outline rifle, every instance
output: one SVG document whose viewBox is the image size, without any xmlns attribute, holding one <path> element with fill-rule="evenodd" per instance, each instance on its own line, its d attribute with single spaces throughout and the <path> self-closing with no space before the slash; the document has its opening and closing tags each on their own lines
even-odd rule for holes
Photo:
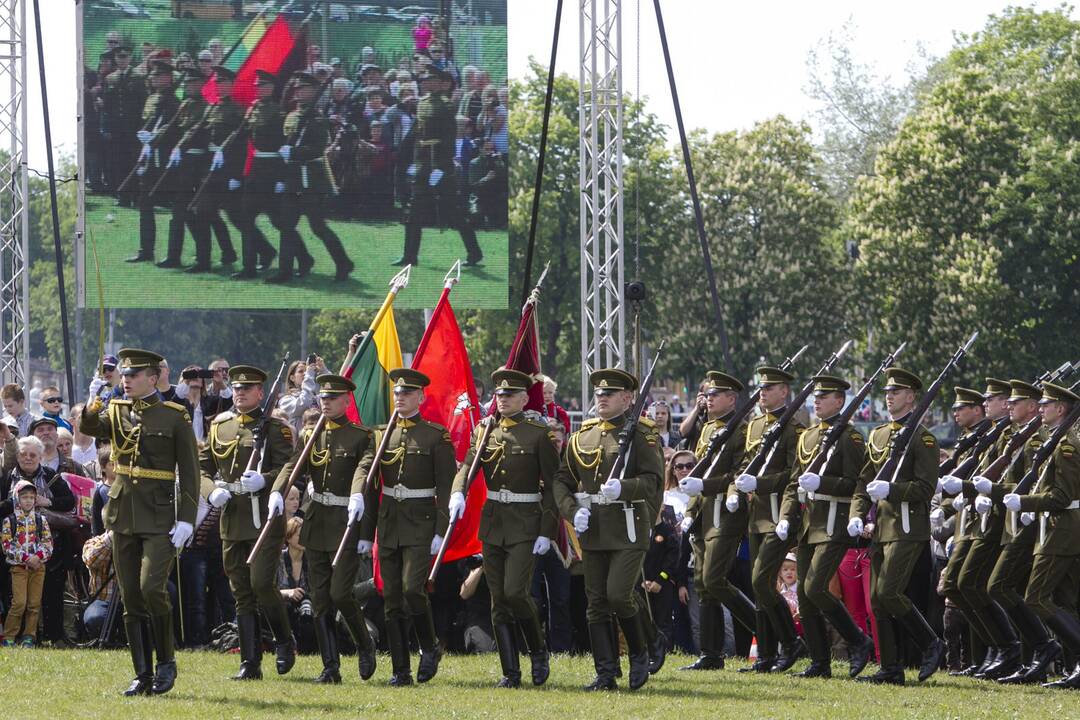
<svg viewBox="0 0 1080 720">
<path fill-rule="evenodd" d="M 741 473 L 755 476 L 770 462 L 786 426 L 801 408 L 813 390 L 815 382 L 810 379 L 787 406 L 784 413 L 769 429 L 764 435 L 756 455 Z M 842 346 L 829 357 L 816 374 L 821 375 L 829 372 L 854 342 L 848 339 Z"/>
<path fill-rule="evenodd" d="M 625 473 L 634 435 L 641 418 L 655 374 L 655 369 L 664 346 L 664 341 L 661 341 L 655 353 L 645 377 L 642 381 L 637 392 L 637 397 L 618 435 L 618 453 L 608 475 L 608 480 L 621 479 Z"/>
<path fill-rule="evenodd" d="M 1013 492 L 1019 495 L 1029 494 L 1040 477 L 1040 468 L 1052 455 L 1061 440 L 1065 438 L 1071 428 L 1080 418 L 1080 403 L 1076 403 L 1072 410 L 1059 425 L 1055 427 L 1045 442 L 1034 452 L 1030 468 L 1017 485 Z"/>
<path fill-rule="evenodd" d="M 153 187 L 150 191 L 151 196 L 156 193 L 171 170 L 179 166 L 179 164 L 171 166 L 167 164 Z M 198 122 L 186 132 L 197 132 L 201 131 L 209 116 L 210 112 L 210 108 L 208 107 Z M 177 115 L 178 117 L 180 112 L 178 109 Z M 183 154 L 183 150 L 181 150 L 181 155 Z"/>
<path fill-rule="evenodd" d="M 957 458 L 981 444 L 982 440 L 987 434 L 994 422 L 988 419 L 984 419 L 975 426 L 970 434 L 958 441 L 951 457 L 939 464 L 939 476 L 951 475 L 957 464 Z M 976 455 L 982 451 L 976 447 L 976 452 L 971 455 Z M 987 445 L 981 445 L 983 450 Z"/>
<path fill-rule="evenodd" d="M 189 212 L 194 211 L 198 201 L 204 192 L 216 170 L 210 169 L 202 181 L 187 208 Z M 244 128 L 247 120 L 247 114 L 241 123 L 222 143 L 219 151 L 224 154 Z M 211 158 L 211 168 L 213 164 L 213 160 Z"/>
<path fill-rule="evenodd" d="M 139 175 L 138 170 L 141 168 L 147 168 L 149 164 L 149 158 L 144 162 L 138 160 L 132 169 L 117 189 L 117 193 L 123 192 L 130 181 L 134 178 Z M 177 111 L 173 116 L 165 125 L 168 126 L 179 116 L 179 107 Z M 155 134 L 161 125 L 160 115 L 154 127 Z"/>
<path fill-rule="evenodd" d="M 831 459 L 839 441 L 850 424 L 852 418 L 870 392 L 877 379 L 886 369 L 894 364 L 896 359 L 906 347 L 906 342 L 904 342 L 883 360 L 875 371 L 864 383 L 860 389 L 847 404 L 838 417 L 837 421 L 831 426 L 821 443 L 817 454 L 807 467 L 804 472 L 819 475 Z"/>
<path fill-rule="evenodd" d="M 253 430 L 253 446 L 244 472 L 253 470 L 256 465 L 256 457 L 260 474 L 263 468 L 265 457 L 263 453 L 267 439 L 266 428 L 272 409 L 276 406 L 281 384 L 288 365 L 289 354 L 287 351 L 282 359 L 278 372 L 272 385 L 263 402 L 259 419 Z M 256 529 L 260 528 L 261 522 L 258 497 L 254 494 L 250 495 L 253 524 Z"/>
<path fill-rule="evenodd" d="M 499 414 L 496 412 L 484 419 L 484 427 L 475 447 L 473 460 L 470 465 L 463 489 L 464 497 L 468 497 L 470 487 L 480 469 L 483 452 L 493 431 L 499 420 Z M 427 580 L 429 587 L 433 584 L 446 552 L 456 524 L 457 518 L 450 520 L 437 553 L 433 561 Z"/>
<path fill-rule="evenodd" d="M 714 469 L 719 457 L 719 452 L 730 439 L 742 421 L 758 403 L 760 395 L 760 387 L 753 391 L 743 403 L 737 407 L 723 428 L 713 434 L 704 454 L 691 471 L 690 476 L 701 478 L 709 477 Z M 795 354 L 781 362 L 778 368 L 786 372 L 790 370 L 807 349 L 809 345 L 804 345 Z"/>
<path fill-rule="evenodd" d="M 890 454 L 876 474 L 874 479 L 889 482 L 894 480 L 905 460 L 909 449 L 922 418 L 940 392 L 945 380 L 958 363 L 966 354 L 978 336 L 977 331 L 970 336 L 965 344 L 956 351 L 931 385 L 925 392 L 909 416 L 908 420 L 893 438 Z"/>
</svg>

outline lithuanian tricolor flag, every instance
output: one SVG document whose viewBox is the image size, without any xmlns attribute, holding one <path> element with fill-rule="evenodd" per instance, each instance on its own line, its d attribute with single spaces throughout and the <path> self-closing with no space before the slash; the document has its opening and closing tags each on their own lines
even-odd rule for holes
<svg viewBox="0 0 1080 720">
<path fill-rule="evenodd" d="M 302 61 L 304 41 L 304 25 L 298 33 L 293 31 L 284 17 L 280 15 L 268 23 L 262 14 L 250 23 L 222 61 L 222 65 L 237 74 L 232 94 L 233 100 L 246 107 L 256 100 L 255 76 L 256 69 L 276 74 L 295 69 L 296 62 L 290 62 L 290 56 L 296 57 L 298 61 Z M 216 103 L 218 96 L 215 80 L 211 79 L 204 87 L 203 94 L 208 102 Z M 283 83 L 284 78 L 279 77 L 279 88 Z"/>
<path fill-rule="evenodd" d="M 377 326 L 369 332 L 373 333 L 372 342 L 363 344 L 360 349 L 360 357 L 354 361 L 355 370 L 351 376 L 357 387 L 354 398 L 354 403 L 350 403 L 349 418 L 368 427 L 387 424 L 392 408 L 392 392 L 388 375 L 389 371 L 404 366 L 393 311 L 391 307 Z"/>
</svg>

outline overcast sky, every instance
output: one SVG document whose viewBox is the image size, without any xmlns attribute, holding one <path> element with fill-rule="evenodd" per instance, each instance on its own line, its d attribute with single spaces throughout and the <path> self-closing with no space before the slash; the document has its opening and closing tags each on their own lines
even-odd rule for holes
<svg viewBox="0 0 1080 720">
<path fill-rule="evenodd" d="M 809 118 L 816 105 L 805 93 L 807 53 L 850 19 L 855 27 L 857 59 L 874 64 L 881 75 L 902 79 L 920 44 L 932 55 L 942 55 L 952 44 L 954 33 L 980 30 L 989 14 L 1001 12 L 1008 4 L 999 0 L 909 0 L 901 4 L 845 0 L 729 2 L 714 0 L 666 0 L 662 5 L 687 128 L 702 127 L 716 131 L 744 128 L 780 112 L 794 119 Z M 44 40 L 54 144 L 63 152 L 74 153 L 76 141 L 76 45 L 74 15 L 63 11 L 45 17 Z M 650 99 L 650 110 L 674 128 L 674 118 L 652 4 L 649 0 L 623 0 L 624 91 L 633 94 L 637 91 L 637 7 L 641 7 L 640 91 Z M 509 75 L 523 77 L 530 55 L 548 64 L 556 0 L 509 0 Z M 46 160 L 31 4 L 28 0 L 30 166 L 45 172 Z M 565 1 L 558 70 L 577 77 L 579 52 L 578 1 Z M 73 4 L 71 0 L 42 0 L 45 10 Z M 1057 0 L 1032 3 L 1043 10 L 1059 6 Z"/>
</svg>

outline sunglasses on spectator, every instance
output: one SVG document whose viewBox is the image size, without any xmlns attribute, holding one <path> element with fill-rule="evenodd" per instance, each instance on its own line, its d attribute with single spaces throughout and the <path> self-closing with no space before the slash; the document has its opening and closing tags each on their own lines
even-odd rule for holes
<svg viewBox="0 0 1080 720">
<path fill-rule="evenodd" d="M 680 470 L 689 470 L 693 468 L 695 463 L 691 462 L 686 463 L 676 463 L 674 466 L 675 469 Z"/>
<path fill-rule="evenodd" d="M 51 397 L 45 398 L 41 401 L 43 402 L 48 403 L 61 402 L 63 397 L 58 396 Z"/>
</svg>

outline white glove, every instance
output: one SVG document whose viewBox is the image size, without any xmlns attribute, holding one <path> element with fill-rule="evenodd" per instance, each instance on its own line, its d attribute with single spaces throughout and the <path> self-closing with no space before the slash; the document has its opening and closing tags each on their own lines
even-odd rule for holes
<svg viewBox="0 0 1080 720">
<path fill-rule="evenodd" d="M 147 167 L 144 165 L 140 165 L 136 167 L 135 173 L 138 177 L 142 177 L 146 173 Z"/>
<path fill-rule="evenodd" d="M 364 513 L 364 499 L 362 493 L 352 493 L 349 498 L 347 509 L 347 523 L 351 525 L 359 522 Z"/>
<path fill-rule="evenodd" d="M 735 494 L 731 494 L 726 497 L 725 502 L 725 507 L 730 513 L 734 513 L 738 511 L 739 507 L 739 496 Z"/>
<path fill-rule="evenodd" d="M 576 532 L 580 534 L 586 532 L 588 528 L 591 512 L 588 508 L 579 508 L 576 512 L 573 519 L 573 524 Z"/>
<path fill-rule="evenodd" d="M 1020 514 L 1020 521 L 1025 527 L 1029 525 L 1034 522 L 1035 518 L 1035 512 L 1025 512 Z"/>
<path fill-rule="evenodd" d="M 181 152 L 179 148 L 173 148 L 170 154 L 168 159 L 167 168 L 171 168 L 179 165 L 181 161 Z"/>
<path fill-rule="evenodd" d="M 172 544 L 176 549 L 180 549 L 187 545 L 193 534 L 194 529 L 192 524 L 184 521 L 177 521 L 170 532 Z"/>
<path fill-rule="evenodd" d="M 813 473 L 803 473 L 798 479 L 799 487 L 808 492 L 816 492 L 820 486 L 821 482 L 821 478 L 820 475 Z"/>
<path fill-rule="evenodd" d="M 618 499 L 621 493 L 621 483 L 618 479 L 612 478 L 602 484 L 600 489 L 602 494 L 610 500 L 614 500 Z"/>
<path fill-rule="evenodd" d="M 275 491 L 270 494 L 268 500 L 268 519 L 271 519 L 278 515 L 283 515 L 284 507 L 283 497 L 280 493 Z"/>
<path fill-rule="evenodd" d="M 466 500 L 463 493 L 459 492 L 455 492 L 450 495 L 448 509 L 450 522 L 454 522 L 463 516 L 466 505 Z"/>
<path fill-rule="evenodd" d="M 417 167 L 415 163 L 408 166 L 406 172 L 408 176 L 413 177 L 417 174 Z"/>
<path fill-rule="evenodd" d="M 431 543 L 430 550 L 430 554 L 433 556 L 437 554 L 442 545 L 443 541 L 443 537 L 437 534 L 433 538 Z"/>
<path fill-rule="evenodd" d="M 284 181 L 279 181 L 275 183 L 274 190 L 274 194 L 284 194 L 286 187 Z"/>
<path fill-rule="evenodd" d="M 690 516 L 686 516 L 681 520 L 680 526 L 681 532 L 685 533 L 689 531 L 693 523 L 694 518 Z"/>
<path fill-rule="evenodd" d="M 138 162 L 142 162 L 149 159 L 151 152 L 151 148 L 148 144 L 144 144 L 141 149 L 140 154 L 138 158 Z"/>
<path fill-rule="evenodd" d="M 223 151 L 219 150 L 214 152 L 210 168 L 210 171 L 213 172 L 221 168 L 224 164 L 224 158 Z"/>
<path fill-rule="evenodd" d="M 106 385 L 105 379 L 95 376 L 90 382 L 88 390 L 88 398 L 91 400 L 99 396 L 100 390 Z"/>
<path fill-rule="evenodd" d="M 366 540 L 359 540 L 357 544 L 356 550 L 358 554 L 363 555 L 369 555 L 372 551 L 373 545 L 372 541 Z"/>
<path fill-rule="evenodd" d="M 863 529 L 863 522 L 859 517 L 854 517 L 849 520 L 847 527 L 848 534 L 852 537 L 856 537 L 862 533 Z"/>
<path fill-rule="evenodd" d="M 944 548 L 945 553 L 946 557 L 951 556 L 955 543 L 955 538 L 950 536 L 946 541 Z"/>
<path fill-rule="evenodd" d="M 790 524 L 788 520 L 785 519 L 778 522 L 775 528 L 775 535 L 782 541 L 786 541 L 788 537 L 790 528 Z"/>
<path fill-rule="evenodd" d="M 228 184 L 228 188 L 230 191 L 234 191 L 240 188 L 241 184 L 240 180 L 236 179 L 229 179 Z"/>
<path fill-rule="evenodd" d="M 744 473 L 738 476 L 734 482 L 735 485 L 738 490 L 745 493 L 750 493 L 755 491 L 757 486 L 757 478 L 755 476 Z"/>
<path fill-rule="evenodd" d="M 679 489 L 686 494 L 693 497 L 701 494 L 703 490 L 703 480 L 692 476 L 688 476 L 678 481 Z"/>
<path fill-rule="evenodd" d="M 154 135 L 151 131 L 144 130 L 140 130 L 136 132 L 136 136 L 139 142 L 146 146 L 152 140 Z"/>
<path fill-rule="evenodd" d="M 941 478 L 941 486 L 943 491 L 951 495 L 954 495 L 961 491 L 963 486 L 963 480 L 951 474 Z"/>
<path fill-rule="evenodd" d="M 232 497 L 230 492 L 224 488 L 217 488 L 209 494 L 207 500 L 214 508 L 221 508 L 225 506 Z"/>
<path fill-rule="evenodd" d="M 980 495 L 976 497 L 974 504 L 975 509 L 981 516 L 987 513 L 991 510 L 993 503 L 992 499 L 986 495 Z"/>
<path fill-rule="evenodd" d="M 243 473 L 240 480 L 240 484 L 243 491 L 249 493 L 257 493 L 265 487 L 266 483 L 265 478 L 258 472 L 254 470 L 248 470 Z"/>
<path fill-rule="evenodd" d="M 1021 496 L 1015 493 L 1008 493 L 1003 498 L 1003 504 L 1008 510 L 1019 513 L 1021 505 Z"/>
<path fill-rule="evenodd" d="M 959 511 L 966 503 L 966 499 L 961 495 L 959 495 L 951 499 L 951 502 L 954 508 Z"/>
<path fill-rule="evenodd" d="M 535 555 L 543 555 L 547 553 L 551 546 L 551 540 L 543 536 L 538 536 L 534 544 L 532 552 Z"/>
<path fill-rule="evenodd" d="M 879 501 L 887 497 L 891 488 L 889 482 L 881 480 L 874 480 L 867 484 L 866 489 L 868 495 L 875 501 Z"/>
<path fill-rule="evenodd" d="M 930 512 L 929 518 L 931 526 L 934 528 L 939 528 L 943 526 L 945 519 L 943 510 L 939 507 Z"/>
<path fill-rule="evenodd" d="M 435 187 L 440 181 L 443 176 L 443 171 L 439 169 L 435 169 L 430 172 L 428 183 L 430 187 Z"/>
<path fill-rule="evenodd" d="M 175 386 L 174 385 L 174 390 L 176 398 L 181 399 L 185 399 L 189 396 L 190 392 L 190 388 L 186 382 L 181 382 Z"/>
<path fill-rule="evenodd" d="M 991 480 L 982 476 L 975 476 L 973 479 L 974 486 L 977 492 L 982 495 L 988 495 L 991 493 L 993 484 Z"/>
<path fill-rule="evenodd" d="M 284 145 L 279 148 L 278 153 L 287 164 L 290 159 L 292 146 L 288 145 Z"/>
</svg>

